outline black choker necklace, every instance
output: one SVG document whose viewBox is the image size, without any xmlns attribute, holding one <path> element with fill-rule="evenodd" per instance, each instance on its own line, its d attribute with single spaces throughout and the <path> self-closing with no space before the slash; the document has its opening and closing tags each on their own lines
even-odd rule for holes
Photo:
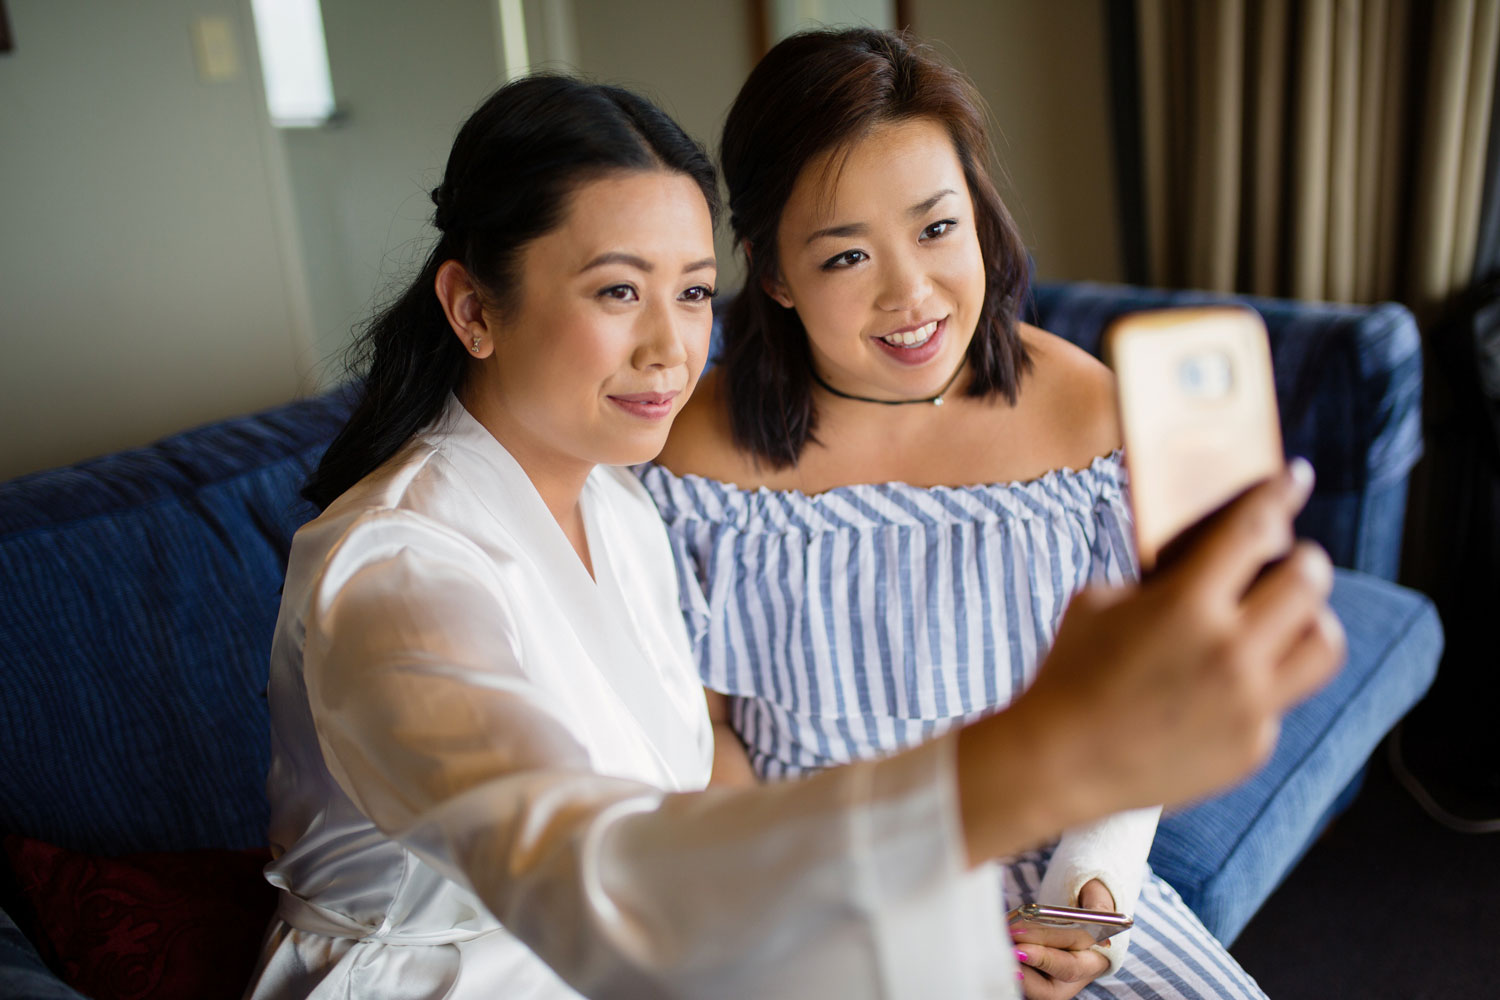
<svg viewBox="0 0 1500 1000">
<path fill-rule="evenodd" d="M 924 398 L 892 400 L 879 399 L 851 394 L 839 390 L 830 385 L 819 376 L 815 370 L 810 370 L 814 381 L 826 391 L 836 396 L 850 400 L 891 406 L 928 403 L 938 406 L 943 405 L 945 395 L 954 383 L 964 367 L 966 358 L 960 363 L 953 373 L 937 394 Z"/>
</svg>

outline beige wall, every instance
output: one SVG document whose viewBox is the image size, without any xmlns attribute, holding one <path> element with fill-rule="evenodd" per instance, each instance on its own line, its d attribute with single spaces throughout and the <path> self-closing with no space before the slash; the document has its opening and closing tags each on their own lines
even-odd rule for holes
<svg viewBox="0 0 1500 1000">
<path fill-rule="evenodd" d="M 494 0 L 323 0 L 336 93 L 350 115 L 340 130 L 278 134 L 265 127 L 245 0 L 159 0 L 137 5 L 101 0 L 9 0 L 16 50 L 0 57 L 0 419 L 0 478 L 139 444 L 181 428 L 280 402 L 329 378 L 354 326 L 427 248 L 428 189 L 437 182 L 456 126 L 499 80 Z M 911 0 L 918 31 L 952 53 L 985 93 L 1000 128 L 999 152 L 1012 181 L 1007 196 L 1043 278 L 1119 278 L 1107 113 L 1103 9 L 1097 0 Z M 712 150 L 731 99 L 751 67 L 749 0 L 575 0 L 565 48 L 587 75 L 635 87 L 655 97 Z M 188 30 L 195 15 L 225 15 L 233 24 L 243 71 L 229 83 L 199 81 Z M 739 280 L 723 227 L 720 234 L 721 286 L 732 289 Z M 528 34 L 538 34 L 546 8 L 563 0 L 527 0 Z"/>
<path fill-rule="evenodd" d="M 969 74 L 987 100 L 996 126 L 995 147 L 1008 180 L 1002 179 L 1001 190 L 1035 258 L 1039 279 L 1123 280 L 1109 116 L 1104 4 L 1095 0 L 912 0 L 913 29 L 945 51 Z"/>
<path fill-rule="evenodd" d="M 160 0 L 138 5 L 106 0 L 11 0 L 7 5 L 16 49 L 0 58 L 0 427 L 0 478 L 143 442 L 182 427 L 284 400 L 298 390 L 297 345 L 272 210 L 273 194 L 248 66 L 230 83 L 199 82 L 188 31 L 194 15 L 221 14 L 239 22 L 237 0 Z"/>
<path fill-rule="evenodd" d="M 0 442 L 0 479 L 143 443 L 185 427 L 275 404 L 338 378 L 350 333 L 428 245 L 429 189 L 438 181 L 456 127 L 498 82 L 493 0 L 446 0 L 442 5 L 416 5 L 403 0 L 322 0 L 335 92 L 349 119 L 336 129 L 277 131 L 266 125 L 247 0 L 155 0 L 141 5 L 109 0 L 11 0 L 8 7 L 17 48 L 0 59 L 0 418 L 10 430 Z M 232 23 L 241 72 L 226 83 L 199 80 L 189 32 L 195 16 L 223 16 Z"/>
<path fill-rule="evenodd" d="M 312 362 L 319 384 L 336 384 L 345 375 L 342 355 L 354 329 L 417 270 L 432 244 L 430 190 L 439 183 L 453 139 L 464 120 L 499 83 L 493 0 L 445 0 L 440 4 L 422 4 L 401 0 L 321 0 L 336 102 L 348 112 L 346 122 L 333 128 L 281 131 L 301 251 L 307 275 L 313 329 Z"/>
<path fill-rule="evenodd" d="M 749 0 L 634 0 L 628 4 L 612 0 L 575 0 L 579 67 L 588 75 L 602 81 L 621 84 L 653 98 L 716 157 L 722 122 L 734 97 L 751 68 Z M 720 263 L 719 288 L 735 288 L 742 282 L 742 269 L 731 251 L 726 214 L 717 234 L 716 251 Z"/>
</svg>

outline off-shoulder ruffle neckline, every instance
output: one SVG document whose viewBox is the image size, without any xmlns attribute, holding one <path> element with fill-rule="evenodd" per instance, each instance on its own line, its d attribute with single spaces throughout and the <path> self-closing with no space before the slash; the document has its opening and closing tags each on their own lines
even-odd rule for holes
<svg viewBox="0 0 1500 1000">
<path fill-rule="evenodd" d="M 1026 492 L 1036 490 L 1052 492 L 1059 483 L 1071 480 L 1098 480 L 1101 484 L 1124 485 L 1123 451 L 1117 449 L 1109 453 L 1097 456 L 1085 467 L 1079 469 L 1063 468 L 1051 470 L 1033 479 L 959 485 L 916 486 L 899 480 L 841 485 L 816 493 L 806 493 L 800 490 L 781 490 L 762 486 L 746 489 L 735 484 L 691 473 L 679 475 L 654 462 L 638 467 L 641 476 L 656 474 L 683 483 L 697 483 L 709 486 L 721 493 L 735 493 L 746 496 L 783 497 L 812 502 L 838 494 L 874 491 L 884 494 L 900 491 L 923 493 L 971 494 L 977 491 L 1003 490 L 1009 492 Z"/>
<path fill-rule="evenodd" d="M 912 525 L 988 522 L 1000 519 L 1043 520 L 1086 513 L 1101 504 L 1123 503 L 1125 476 L 1121 452 L 1117 450 L 1097 457 L 1082 469 L 1054 469 L 1032 480 L 967 485 L 922 487 L 899 481 L 843 485 L 816 494 L 758 487 L 749 490 L 722 481 L 691 474 L 681 476 L 655 464 L 636 469 L 669 523 L 685 516 L 748 528 L 756 524 L 778 528 L 845 528 L 859 524 Z"/>
</svg>

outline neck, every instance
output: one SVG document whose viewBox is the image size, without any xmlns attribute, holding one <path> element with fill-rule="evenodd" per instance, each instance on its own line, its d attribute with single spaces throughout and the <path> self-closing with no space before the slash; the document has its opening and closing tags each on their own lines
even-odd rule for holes
<svg viewBox="0 0 1500 1000">
<path fill-rule="evenodd" d="M 593 573 L 579 503 L 583 488 L 594 466 L 590 463 L 558 458 L 543 448 L 537 447 L 525 430 L 510 419 L 503 407 L 487 404 L 487 398 L 464 387 L 457 393 L 460 403 L 506 450 L 521 468 L 553 518 L 565 534 L 589 572 Z"/>
<path fill-rule="evenodd" d="M 936 394 L 923 397 L 903 399 L 891 399 L 871 397 L 849 393 L 836 388 L 831 385 L 818 374 L 815 367 L 810 369 L 814 381 L 825 391 L 840 398 L 858 402 L 891 406 L 898 406 L 920 404 L 943 405 L 945 398 L 963 371 L 966 363 L 966 356 L 959 363 L 950 376 Z"/>
</svg>

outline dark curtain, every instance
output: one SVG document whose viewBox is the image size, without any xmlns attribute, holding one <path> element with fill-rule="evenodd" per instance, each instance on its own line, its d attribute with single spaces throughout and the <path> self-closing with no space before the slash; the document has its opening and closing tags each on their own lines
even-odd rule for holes
<svg viewBox="0 0 1500 1000">
<path fill-rule="evenodd" d="M 1472 287 L 1452 304 L 1446 317 L 1427 334 L 1425 457 L 1414 472 L 1403 579 L 1428 593 L 1437 604 L 1445 629 L 1445 651 L 1434 686 L 1425 700 L 1411 713 L 1400 734 L 1402 757 L 1439 805 L 1458 819 L 1474 821 L 1500 817 L 1500 653 L 1495 626 L 1500 614 L 1500 115 L 1492 110 Z"/>
<path fill-rule="evenodd" d="M 1424 333 L 1426 455 L 1413 474 L 1401 579 L 1435 599 L 1446 633 L 1446 651 L 1433 691 L 1403 725 L 1401 743 L 1409 764 L 1435 798 L 1457 815 L 1500 817 L 1500 312 L 1500 134 L 1495 96 L 1500 49 L 1500 1 L 1473 0 L 1106 0 L 1125 273 L 1133 283 L 1349 302 L 1402 301 L 1414 310 Z"/>
</svg>

